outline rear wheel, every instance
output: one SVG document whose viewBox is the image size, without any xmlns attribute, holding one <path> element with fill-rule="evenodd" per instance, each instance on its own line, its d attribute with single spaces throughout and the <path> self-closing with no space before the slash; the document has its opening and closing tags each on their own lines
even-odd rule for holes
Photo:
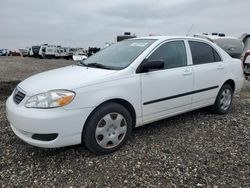
<svg viewBox="0 0 250 188">
<path fill-rule="evenodd" d="M 132 119 L 130 113 L 124 107 L 119 104 L 115 103 L 108 103 L 103 105 L 96 109 L 90 117 L 85 125 L 82 137 L 83 142 L 88 149 L 92 152 L 99 155 L 113 152 L 121 148 L 125 144 L 129 137 L 131 133 L 132 129 Z"/>
<path fill-rule="evenodd" d="M 227 113 L 230 109 L 232 105 L 233 93 L 232 87 L 228 84 L 224 84 L 220 90 L 218 94 L 215 102 L 213 106 L 213 108 L 214 112 L 219 114 L 223 114 Z"/>
</svg>

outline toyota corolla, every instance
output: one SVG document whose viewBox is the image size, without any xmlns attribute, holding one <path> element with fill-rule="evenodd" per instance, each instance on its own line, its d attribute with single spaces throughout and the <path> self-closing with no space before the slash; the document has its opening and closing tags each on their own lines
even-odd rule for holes
<svg viewBox="0 0 250 188">
<path fill-rule="evenodd" d="M 230 57 L 227 53 L 215 44 L 206 40 L 190 37 L 162 37 L 151 37 L 139 38 L 123 41 L 113 45 L 97 53 L 89 58 L 74 65 L 49 71 L 32 76 L 19 84 L 8 99 L 6 106 L 6 113 L 12 129 L 17 136 L 29 144 L 40 147 L 51 148 L 74 145 L 83 143 L 89 150 L 97 154 L 104 154 L 112 152 L 123 146 L 128 139 L 133 128 L 169 117 L 204 107 L 211 106 L 216 113 L 225 114 L 230 110 L 234 94 L 240 90 L 244 81 L 243 71 L 241 61 Z"/>
</svg>

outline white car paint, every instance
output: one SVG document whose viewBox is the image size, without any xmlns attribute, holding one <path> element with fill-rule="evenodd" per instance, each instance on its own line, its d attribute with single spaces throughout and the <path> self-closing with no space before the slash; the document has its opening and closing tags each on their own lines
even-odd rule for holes
<svg viewBox="0 0 250 188">
<path fill-rule="evenodd" d="M 199 39 L 191 37 L 160 37 L 154 36 L 139 39 L 155 39 L 157 40 L 142 53 L 127 67 L 121 70 L 107 70 L 95 68 L 83 67 L 75 65 L 49 71 L 35 75 L 25 80 L 18 85 L 19 90 L 24 92 L 26 96 L 20 104 L 16 104 L 13 100 L 14 91 L 7 101 L 6 108 L 7 117 L 15 134 L 23 140 L 30 144 L 41 147 L 51 148 L 72 145 L 81 143 L 81 134 L 86 120 L 94 109 L 104 102 L 114 99 L 121 99 L 130 103 L 134 108 L 136 115 L 136 127 L 158 120 L 203 107 L 211 105 L 214 103 L 219 90 L 224 83 L 229 79 L 234 81 L 236 87 L 235 92 L 240 90 L 244 81 L 243 72 L 240 61 L 232 58 L 218 46 L 213 43 L 203 39 Z M 184 40 L 187 53 L 187 58 L 188 66 L 151 72 L 137 74 L 136 70 L 141 63 L 150 53 L 164 42 L 178 40 Z M 48 91 L 55 89 L 64 89 L 74 91 L 76 95 L 73 101 L 64 107 L 48 109 L 42 109 L 26 108 L 25 103 L 30 97 L 39 93 Z M 191 54 L 188 43 L 189 40 L 201 41 L 210 45 L 220 53 L 223 62 L 198 65 L 193 65 Z M 210 90 L 152 104 L 144 105 L 144 103 L 155 99 L 176 95 L 196 90 L 207 88 L 212 86 L 219 86 Z M 32 138 L 33 133 L 43 134 L 58 133 L 58 137 L 54 140 L 50 141 L 40 141 Z"/>
<path fill-rule="evenodd" d="M 30 77 L 24 81 L 19 84 L 19 87 L 23 89 L 27 94 L 25 95 L 30 96 L 31 96 L 41 92 L 44 92 L 50 90 L 57 89 L 61 88 L 74 90 L 82 86 L 86 86 L 90 84 L 95 83 L 96 79 L 98 82 L 100 78 L 104 78 L 107 77 L 112 74 L 116 73 L 118 71 L 108 70 L 98 69 L 94 68 L 82 67 L 75 65 L 65 67 L 40 73 Z"/>
</svg>

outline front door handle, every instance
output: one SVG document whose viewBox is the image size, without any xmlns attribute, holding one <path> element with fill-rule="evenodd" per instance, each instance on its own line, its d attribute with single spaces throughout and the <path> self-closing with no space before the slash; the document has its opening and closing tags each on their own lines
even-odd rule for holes
<svg viewBox="0 0 250 188">
<path fill-rule="evenodd" d="M 217 69 L 220 70 L 224 69 L 224 66 L 222 65 L 218 65 Z"/>
</svg>

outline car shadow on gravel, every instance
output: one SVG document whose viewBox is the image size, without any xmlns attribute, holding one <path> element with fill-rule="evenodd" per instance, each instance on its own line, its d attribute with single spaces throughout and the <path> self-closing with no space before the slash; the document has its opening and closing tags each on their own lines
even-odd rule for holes
<svg viewBox="0 0 250 188">
<path fill-rule="evenodd" d="M 0 81 L 0 97 L 6 97 L 10 95 L 11 95 L 12 92 L 15 88 L 20 82 L 20 80 L 17 80 L 13 81 Z"/>
<path fill-rule="evenodd" d="M 184 122 L 189 120 L 196 116 L 198 116 L 202 114 L 206 116 L 207 115 L 214 115 L 214 113 L 208 108 L 204 108 L 199 110 L 198 110 L 173 117 L 172 117 L 165 119 L 152 123 L 144 125 L 140 127 L 134 128 L 130 137 L 127 144 L 122 148 L 119 150 L 125 150 L 129 149 L 125 146 L 127 145 L 131 147 L 136 147 L 136 144 L 137 140 L 141 140 L 143 139 L 147 140 L 146 138 L 151 136 L 156 137 L 161 133 L 163 129 L 170 129 L 175 132 L 178 132 L 184 129 L 185 129 L 185 125 L 178 122 L 183 121 L 185 121 Z M 78 156 L 93 157 L 97 157 L 97 155 L 93 154 L 87 150 L 83 144 L 58 148 L 41 148 L 29 145 L 21 140 L 19 139 L 11 143 L 15 145 L 15 143 L 21 147 L 25 148 L 25 151 L 32 154 L 35 157 L 40 158 L 65 155 L 66 152 L 67 156 L 69 154 L 76 157 Z M 113 154 L 109 154 L 105 156 L 112 155 Z M 13 132 L 13 137 L 15 137 L 14 133 Z"/>
</svg>

